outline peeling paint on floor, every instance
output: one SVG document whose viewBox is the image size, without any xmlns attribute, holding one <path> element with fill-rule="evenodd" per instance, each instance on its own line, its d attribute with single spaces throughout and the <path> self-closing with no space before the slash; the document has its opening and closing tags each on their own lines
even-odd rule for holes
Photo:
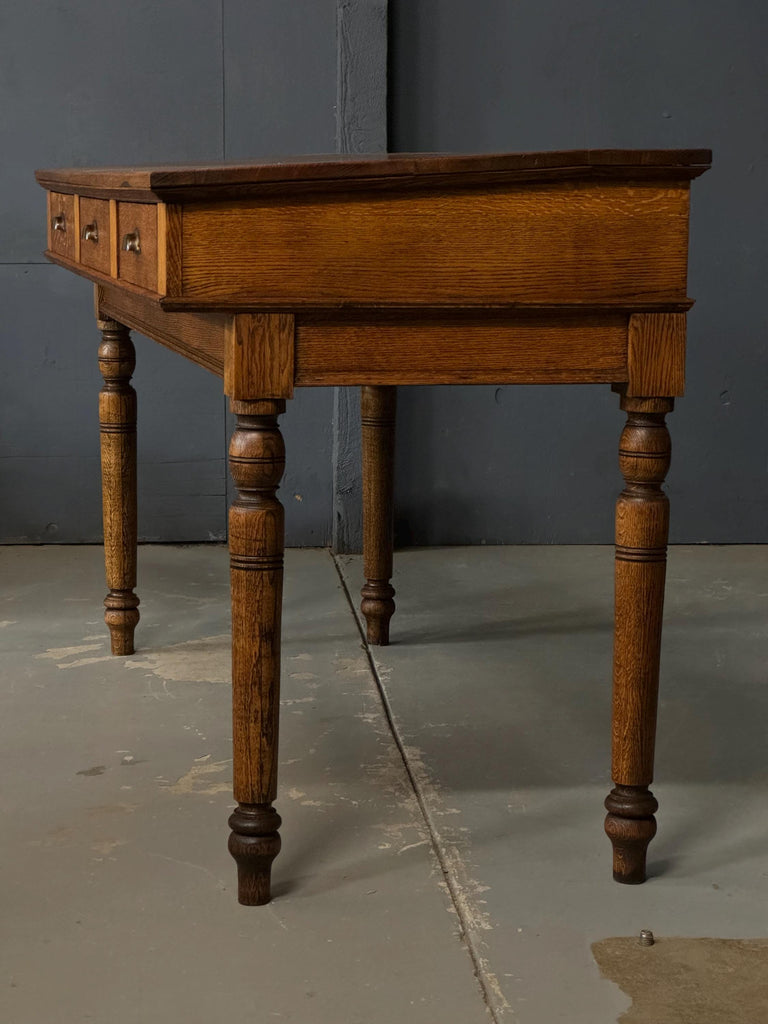
<svg viewBox="0 0 768 1024">
<path fill-rule="evenodd" d="M 102 655 L 104 656 L 88 657 L 74 660 L 74 661 L 58 664 L 57 667 L 61 669 L 67 669 L 80 668 L 88 665 L 109 662 L 111 659 L 111 655 Z"/>
<path fill-rule="evenodd" d="M 219 634 L 168 646 L 160 650 L 140 653 L 124 663 L 127 669 L 149 672 L 164 681 L 185 682 L 206 682 L 231 685 L 231 638 L 229 634 Z"/>
<path fill-rule="evenodd" d="M 101 618 L 102 554 L 98 549 L 4 549 L 2 580 L 16 596 L 0 671 L 2 750 L 25 786 L 5 788 L 1 800 L 13 825 L 1 837 L 5 881 L 3 967 L 9 982 L 0 994 L 0 1021 L 72 1024 L 108 1005 L 113 1024 L 134 1024 L 137 992 L 151 993 L 152 1011 L 189 1020 L 253 1014 L 253 950 L 258 950 L 260 1015 L 325 1024 L 338 1021 L 340 990 L 346 1017 L 372 1024 L 454 1022 L 612 1024 L 711 1024 L 706 1011 L 693 1002 L 640 1013 L 647 993 L 678 978 L 659 969 L 641 980 L 633 1009 L 620 986 L 601 977 L 589 943 L 651 925 L 659 938 L 652 956 L 667 944 L 663 934 L 765 936 L 765 844 L 757 807 L 764 787 L 766 549 L 675 549 L 667 622 L 665 706 L 658 790 L 664 812 L 645 887 L 614 886 L 599 811 L 606 791 L 610 690 L 610 552 L 593 549 L 478 549 L 457 554 L 446 550 L 398 554 L 398 613 L 392 647 L 375 651 L 373 669 L 327 552 L 287 552 L 282 742 L 277 807 L 283 818 L 283 851 L 274 864 L 274 905 L 251 911 L 236 906 L 234 867 L 225 846 L 231 797 L 228 595 L 222 581 L 210 606 L 186 619 L 167 595 L 226 572 L 221 551 L 147 546 L 140 551 L 142 612 L 137 655 L 114 660 Z M 741 941 L 733 949 L 734 996 L 716 1024 L 768 1024 L 756 982 L 767 970 Z M 574 601 L 595 606 L 591 626 L 572 628 Z M 362 565 L 351 561 L 350 587 L 359 589 Z M 40 986 L 40 970 L 62 984 Z M 733 685 L 721 687 L 723 664 Z"/>
<path fill-rule="evenodd" d="M 106 857 L 112 854 L 114 850 L 125 845 L 129 842 L 125 839 L 102 839 L 91 844 L 91 850 Z"/>
<path fill-rule="evenodd" d="M 113 804 L 104 804 L 92 806 L 87 808 L 86 813 L 89 817 L 101 817 L 102 815 L 123 814 L 133 814 L 137 810 L 139 805 L 135 803 L 121 802 Z"/>
<path fill-rule="evenodd" d="M 58 661 L 64 659 L 80 654 L 103 649 L 101 643 L 84 644 L 66 647 L 51 648 L 35 656 L 39 659 L 50 659 Z"/>
<path fill-rule="evenodd" d="M 168 793 L 181 794 L 213 795 L 224 792 L 231 793 L 232 789 L 232 781 L 210 782 L 208 777 L 231 770 L 232 762 L 230 758 L 220 761 L 198 761 L 172 785 L 163 787 Z"/>
</svg>

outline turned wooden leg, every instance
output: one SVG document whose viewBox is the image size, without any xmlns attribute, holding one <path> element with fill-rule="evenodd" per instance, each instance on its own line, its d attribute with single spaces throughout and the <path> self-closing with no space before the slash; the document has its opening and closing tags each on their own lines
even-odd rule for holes
<svg viewBox="0 0 768 1024">
<path fill-rule="evenodd" d="M 136 395 L 130 381 L 135 365 L 135 353 L 128 329 L 113 320 L 98 320 L 102 338 L 98 354 L 99 366 L 105 382 L 99 396 L 104 542 L 107 586 L 109 590 L 105 600 L 105 620 L 110 631 L 112 655 L 129 655 L 134 653 L 134 632 L 139 619 L 139 599 L 133 591 L 136 585 L 137 537 L 136 459 Z"/>
<path fill-rule="evenodd" d="M 284 510 L 276 494 L 284 470 L 285 448 L 276 417 L 286 409 L 284 400 L 232 401 L 231 406 L 238 419 L 229 448 L 230 470 L 238 491 L 229 513 L 229 544 L 231 565 L 234 793 L 238 806 L 230 818 L 229 849 L 238 864 L 238 901 L 246 906 L 269 903 L 271 866 L 280 849 L 280 817 L 272 806 L 277 788 L 281 617 L 284 538 Z"/>
<path fill-rule="evenodd" d="M 394 448 L 395 438 L 396 388 L 391 386 L 362 386 L 361 391 L 364 577 L 366 582 L 362 589 L 361 611 L 366 621 L 368 643 L 386 646 L 389 642 L 389 622 L 395 610 L 394 596 L 395 592 L 390 582 L 393 572 Z"/>
<path fill-rule="evenodd" d="M 645 881 L 647 846 L 656 833 L 655 812 L 659 805 L 649 789 L 653 774 L 660 650 L 669 516 L 669 502 L 661 487 L 670 464 L 670 440 L 664 417 L 674 407 L 672 398 L 631 398 L 622 396 L 621 407 L 629 415 L 620 440 L 619 462 L 626 484 L 618 500 L 616 511 L 615 611 L 612 771 L 614 788 L 605 801 L 608 814 L 604 826 L 613 846 L 613 871 L 616 881 L 634 884 Z"/>
</svg>

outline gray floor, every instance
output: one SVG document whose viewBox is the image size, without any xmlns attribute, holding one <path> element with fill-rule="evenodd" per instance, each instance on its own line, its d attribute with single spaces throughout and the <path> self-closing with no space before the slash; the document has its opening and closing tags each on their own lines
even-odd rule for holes
<svg viewBox="0 0 768 1024">
<path fill-rule="evenodd" d="M 766 804 L 768 548 L 674 548 L 670 557 L 656 791 L 661 807 L 648 884 L 637 888 L 614 885 L 600 807 L 608 786 L 612 558 L 610 548 L 486 548 L 410 551 L 398 555 L 393 645 L 368 657 L 346 596 L 359 590 L 361 561 L 312 550 L 287 553 L 280 809 L 284 848 L 274 867 L 275 901 L 266 909 L 238 908 L 226 841 L 231 769 L 228 675 L 228 590 L 226 552 L 220 547 L 143 547 L 140 553 L 141 620 L 135 657 L 111 659 L 101 617 L 102 568 L 99 548 L 38 547 L 0 550 L 0 769 L 2 773 L 0 1020 L 5 1024 L 206 1024 L 226 1020 L 354 1024 L 460 1024 L 512 1020 L 530 1024 L 611 1024 L 630 1004 L 618 987 L 601 978 L 590 951 L 592 941 L 651 928 L 659 935 L 745 937 L 767 936 L 768 857 Z"/>
</svg>

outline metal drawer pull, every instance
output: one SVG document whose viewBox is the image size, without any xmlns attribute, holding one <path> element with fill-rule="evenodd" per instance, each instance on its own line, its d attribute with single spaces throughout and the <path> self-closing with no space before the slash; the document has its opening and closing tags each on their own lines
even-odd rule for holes
<svg viewBox="0 0 768 1024">
<path fill-rule="evenodd" d="M 88 241 L 93 241 L 94 243 L 98 243 L 98 229 L 96 221 L 85 225 L 82 231 L 82 239 Z"/>
<path fill-rule="evenodd" d="M 66 222 L 64 214 L 56 214 L 52 219 L 52 230 L 57 231 L 66 232 Z"/>
<path fill-rule="evenodd" d="M 127 252 L 141 253 L 140 233 L 137 227 L 132 233 L 129 233 L 124 236 L 122 242 L 122 249 Z"/>
</svg>

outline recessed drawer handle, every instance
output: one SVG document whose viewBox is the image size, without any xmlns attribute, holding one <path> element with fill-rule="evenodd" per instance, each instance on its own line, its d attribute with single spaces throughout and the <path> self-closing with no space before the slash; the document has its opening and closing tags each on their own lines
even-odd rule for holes
<svg viewBox="0 0 768 1024">
<path fill-rule="evenodd" d="M 64 214 L 57 214 L 52 219 L 52 231 L 57 231 L 66 232 L 66 220 Z"/>
<path fill-rule="evenodd" d="M 122 244 L 122 249 L 127 252 L 141 253 L 140 233 L 137 227 L 133 232 L 127 234 L 123 237 Z"/>
<path fill-rule="evenodd" d="M 93 241 L 94 243 L 98 243 L 98 227 L 96 221 L 85 225 L 82 231 L 82 239 L 88 241 Z"/>
</svg>

